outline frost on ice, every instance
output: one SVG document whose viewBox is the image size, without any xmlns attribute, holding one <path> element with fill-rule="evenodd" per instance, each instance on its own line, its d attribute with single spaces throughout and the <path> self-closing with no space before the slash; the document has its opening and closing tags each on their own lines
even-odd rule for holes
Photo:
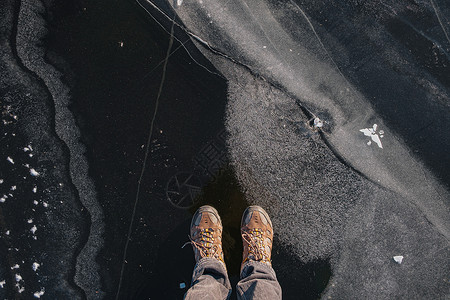
<svg viewBox="0 0 450 300">
<path fill-rule="evenodd" d="M 35 298 L 39 298 L 44 295 L 45 291 L 43 288 L 41 291 L 36 292 L 33 294 Z"/>
<path fill-rule="evenodd" d="M 30 169 L 30 174 L 33 176 L 39 176 L 40 174 L 33 168 Z"/>
<path fill-rule="evenodd" d="M 40 266 L 40 264 L 36 262 L 34 262 L 32 266 L 33 271 L 35 271 L 35 273 Z"/>
<path fill-rule="evenodd" d="M 380 130 L 378 134 L 377 131 L 376 133 L 378 125 L 376 124 L 374 124 L 372 128 L 368 128 L 360 129 L 359 131 L 363 133 L 364 133 L 364 135 L 369 137 L 372 139 L 367 142 L 368 143 L 366 144 L 370 146 L 374 141 L 378 146 L 379 148 L 383 148 L 381 141 L 381 137 L 382 139 L 384 136 L 384 131 L 382 130 Z"/>
</svg>

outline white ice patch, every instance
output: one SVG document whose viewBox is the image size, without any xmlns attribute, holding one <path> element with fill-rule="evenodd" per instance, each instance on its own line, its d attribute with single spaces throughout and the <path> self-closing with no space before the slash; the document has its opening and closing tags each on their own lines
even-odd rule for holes
<svg viewBox="0 0 450 300">
<path fill-rule="evenodd" d="M 38 205 L 38 201 L 36 200 L 34 200 L 33 203 L 34 205 Z"/>
<path fill-rule="evenodd" d="M 1 184 L 5 181 L 3 179 L 0 179 L 0 184 Z"/>
<path fill-rule="evenodd" d="M 11 266 L 11 270 L 15 269 L 19 269 L 21 267 L 17 264 L 15 264 L 12 268 Z"/>
<path fill-rule="evenodd" d="M 35 233 L 37 230 L 37 229 L 36 225 L 33 225 L 33 226 L 30 230 L 34 235 Z"/>
<path fill-rule="evenodd" d="M 8 155 L 7 160 L 12 164 L 14 164 L 14 160 L 10 157 Z"/>
<path fill-rule="evenodd" d="M 10 235 L 10 230 L 8 230 L 4 233 L 7 235 Z"/>
<path fill-rule="evenodd" d="M 22 280 L 22 278 L 20 274 L 15 274 L 15 278 L 16 282 L 18 282 Z"/>
<path fill-rule="evenodd" d="M 3 280 L 1 281 L 0 282 L 0 287 L 3 288 L 5 287 L 3 286 L 7 283 L 5 282 L 7 281 Z"/>
<path fill-rule="evenodd" d="M 385 137 L 384 136 L 384 131 L 382 130 L 379 131 L 379 135 L 376 131 L 377 131 L 378 124 L 374 124 L 372 128 L 368 128 L 360 129 L 359 131 L 363 133 L 364 133 L 364 135 L 369 137 L 372 139 L 367 142 L 368 143 L 366 144 L 370 146 L 374 141 L 378 146 L 379 148 L 383 148 L 380 137 L 381 138 Z"/>
<path fill-rule="evenodd" d="M 14 190 L 18 189 L 17 188 L 17 186 L 13 186 L 9 189 Z"/>
<path fill-rule="evenodd" d="M 30 224 L 33 223 L 33 219 L 29 219 L 26 221 Z"/>
<path fill-rule="evenodd" d="M 403 260 L 404 257 L 402 256 L 394 256 L 393 259 L 396 263 L 401 264 Z"/>
<path fill-rule="evenodd" d="M 323 121 L 317 117 L 314 119 L 314 127 L 319 128 L 323 127 Z"/>
<path fill-rule="evenodd" d="M 32 191 L 34 192 L 32 193 L 36 193 L 37 192 L 37 188 L 38 187 L 34 186 Z"/>
<path fill-rule="evenodd" d="M 40 266 L 40 264 L 36 262 L 35 261 L 32 265 L 33 272 L 34 270 L 36 273 L 37 270 Z"/>
<path fill-rule="evenodd" d="M 40 174 L 33 168 L 30 169 L 30 174 L 33 176 L 39 176 Z"/>
<path fill-rule="evenodd" d="M 5 195 L 3 195 L 0 199 L 0 203 L 4 203 L 6 200 L 7 196 Z"/>
<path fill-rule="evenodd" d="M 46 207 L 48 207 L 48 203 L 44 202 L 43 201 L 43 206 Z"/>
<path fill-rule="evenodd" d="M 45 289 L 40 290 L 42 291 L 36 292 L 33 294 L 35 298 L 39 298 L 44 295 L 45 291 Z"/>
</svg>

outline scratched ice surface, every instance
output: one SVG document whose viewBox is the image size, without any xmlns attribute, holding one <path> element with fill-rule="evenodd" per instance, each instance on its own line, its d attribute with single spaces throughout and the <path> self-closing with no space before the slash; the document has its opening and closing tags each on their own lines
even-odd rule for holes
<svg viewBox="0 0 450 300">
<path fill-rule="evenodd" d="M 450 8 L 446 1 L 201 1 L 99 1 L 93 2 L 9 0 L 0 3 L 0 103 L 1 107 L 0 198 L 0 298 L 97 299 L 181 298 L 193 267 L 191 249 L 180 247 L 186 242 L 190 215 L 186 209 L 200 189 L 230 160 L 249 201 L 267 207 L 274 219 L 276 249 L 273 263 L 287 299 L 297 299 L 300 294 L 315 298 L 325 287 L 317 287 L 316 277 L 304 278 L 300 269 L 307 268 L 316 276 L 321 266 L 331 264 L 331 276 L 321 298 L 381 298 L 435 299 L 449 297 L 449 207 L 450 165 L 448 128 L 450 124 L 449 92 Z"/>
</svg>

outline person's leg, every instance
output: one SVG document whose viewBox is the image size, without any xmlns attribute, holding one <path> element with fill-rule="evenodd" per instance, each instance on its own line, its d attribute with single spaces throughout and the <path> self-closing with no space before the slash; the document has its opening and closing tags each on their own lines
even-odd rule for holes
<svg viewBox="0 0 450 300">
<path fill-rule="evenodd" d="M 274 271 L 271 265 L 271 255 L 273 236 L 273 227 L 270 218 L 265 210 L 258 206 L 250 206 L 243 213 L 241 224 L 241 230 L 244 249 L 243 254 L 243 260 L 241 268 L 241 279 L 237 285 L 237 293 L 238 299 L 282 299 L 282 292 Z"/>
<path fill-rule="evenodd" d="M 222 245 L 222 225 L 220 217 L 216 209 L 210 206 L 203 206 L 198 209 L 194 215 L 191 223 L 190 236 L 191 243 L 194 251 L 196 261 L 196 265 L 194 269 L 191 286 L 185 295 L 184 299 L 217 299 L 223 300 L 229 297 L 231 290 L 231 286 L 229 281 L 223 256 Z"/>
</svg>

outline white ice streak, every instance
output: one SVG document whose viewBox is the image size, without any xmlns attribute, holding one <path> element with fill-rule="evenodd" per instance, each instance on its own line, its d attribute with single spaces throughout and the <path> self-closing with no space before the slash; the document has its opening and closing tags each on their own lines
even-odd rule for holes
<svg viewBox="0 0 450 300">
<path fill-rule="evenodd" d="M 34 186 L 32 191 L 34 192 L 32 193 L 36 193 L 37 191 L 37 186 Z"/>
<path fill-rule="evenodd" d="M 30 169 L 30 174 L 33 176 L 39 176 L 40 174 L 33 168 Z"/>
<path fill-rule="evenodd" d="M 45 290 L 46 289 L 41 289 L 43 290 L 36 292 L 33 294 L 35 298 L 40 298 L 43 294 L 44 296 Z"/>
<path fill-rule="evenodd" d="M 40 266 L 40 264 L 36 262 L 35 261 L 32 265 L 33 272 L 34 270 L 36 273 L 37 270 Z"/>
<path fill-rule="evenodd" d="M 12 164 L 14 164 L 14 160 L 10 157 L 8 155 L 7 160 Z"/>
</svg>

